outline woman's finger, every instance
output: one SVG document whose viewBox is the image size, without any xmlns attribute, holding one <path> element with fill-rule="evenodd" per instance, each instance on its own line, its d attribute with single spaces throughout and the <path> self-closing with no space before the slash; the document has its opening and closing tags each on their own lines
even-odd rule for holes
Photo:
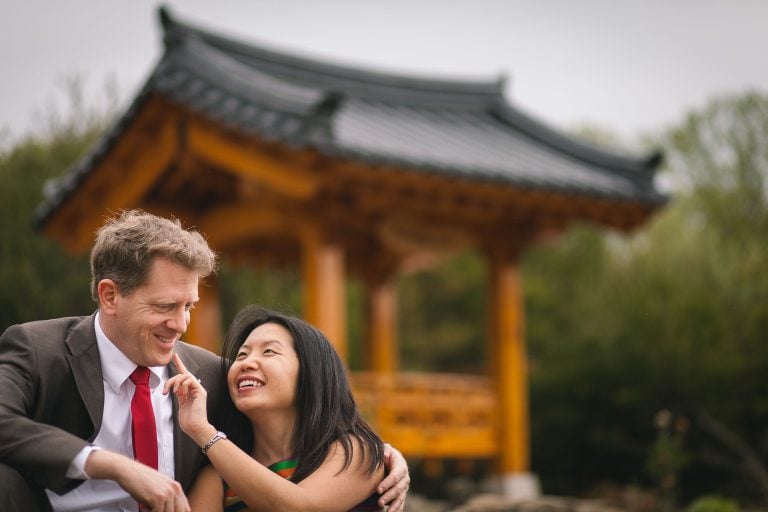
<svg viewBox="0 0 768 512">
<path fill-rule="evenodd" d="M 183 378 L 183 375 L 175 375 L 167 380 L 164 386 L 163 394 L 167 394 L 173 387 L 175 389 L 176 384 L 179 380 L 179 379 Z"/>
<path fill-rule="evenodd" d="M 173 361 L 178 370 L 179 374 L 188 374 L 190 373 L 186 367 L 181 360 L 177 353 L 174 353 L 173 357 Z"/>
</svg>

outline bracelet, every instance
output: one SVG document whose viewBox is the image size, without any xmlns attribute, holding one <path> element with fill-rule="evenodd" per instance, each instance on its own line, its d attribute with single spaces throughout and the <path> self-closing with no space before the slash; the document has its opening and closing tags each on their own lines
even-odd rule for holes
<svg viewBox="0 0 768 512">
<path fill-rule="evenodd" d="M 202 448 L 202 453 L 205 457 L 209 449 L 218 441 L 223 439 L 227 439 L 227 435 L 223 432 L 217 431 L 213 436 Z"/>
</svg>

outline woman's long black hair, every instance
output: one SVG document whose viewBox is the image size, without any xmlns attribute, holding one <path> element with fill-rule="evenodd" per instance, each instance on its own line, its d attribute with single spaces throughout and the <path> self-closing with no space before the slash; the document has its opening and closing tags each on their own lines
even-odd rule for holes
<svg viewBox="0 0 768 512">
<path fill-rule="evenodd" d="M 337 353 L 321 331 L 308 323 L 296 317 L 257 306 L 247 306 L 240 310 L 232 322 L 226 336 L 223 351 L 223 362 L 226 375 L 240 348 L 253 330 L 263 324 L 274 323 L 282 326 L 290 332 L 299 361 L 299 368 L 296 395 L 297 419 L 293 442 L 293 457 L 299 461 L 291 480 L 295 482 L 301 481 L 317 469 L 325 459 L 333 443 L 339 441 L 345 451 L 344 470 L 352 463 L 353 444 L 351 438 L 358 440 L 368 461 L 367 471 L 370 476 L 384 463 L 384 450 L 382 441 L 360 415 L 354 400 L 345 368 Z M 252 430 L 246 417 L 240 413 L 227 428 L 232 430 L 231 438 L 242 448 L 250 454 L 253 448 Z"/>
</svg>

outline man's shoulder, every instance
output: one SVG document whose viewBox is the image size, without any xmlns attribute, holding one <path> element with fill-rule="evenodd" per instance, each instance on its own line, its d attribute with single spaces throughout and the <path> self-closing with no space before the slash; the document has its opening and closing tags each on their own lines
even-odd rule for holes
<svg viewBox="0 0 768 512">
<path fill-rule="evenodd" d="M 92 321 L 92 315 L 90 316 L 76 316 L 32 321 L 13 325 L 7 328 L 6 333 L 15 331 L 19 331 L 34 335 L 37 334 L 42 335 L 47 333 L 68 332 L 86 322 Z"/>
<path fill-rule="evenodd" d="M 79 356 L 96 345 L 96 339 L 92 315 L 83 317 L 67 317 L 45 320 L 34 321 L 13 325 L 7 328 L 0 337 L 0 351 L 4 351 L 9 354 L 14 353 L 18 354 L 32 352 L 36 353 L 40 357 L 46 357 L 61 358 L 68 354 Z"/>
<path fill-rule="evenodd" d="M 203 348 L 184 341 L 176 341 L 177 345 L 176 350 L 185 357 L 193 360 L 199 364 L 210 364 L 214 363 L 219 364 L 221 360 L 219 356 Z"/>
</svg>

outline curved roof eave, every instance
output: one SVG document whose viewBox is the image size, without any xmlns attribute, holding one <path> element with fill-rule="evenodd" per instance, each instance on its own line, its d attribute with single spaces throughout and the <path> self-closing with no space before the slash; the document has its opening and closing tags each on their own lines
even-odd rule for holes
<svg viewBox="0 0 768 512">
<path fill-rule="evenodd" d="M 653 206 L 662 206 L 668 202 L 669 197 L 653 189 L 636 189 L 634 193 L 618 194 L 614 192 L 608 192 L 595 187 L 580 187 L 562 183 L 545 182 L 525 176 L 509 176 L 502 173 L 478 175 L 462 167 L 437 164 L 423 161 L 418 162 L 408 159 L 373 153 L 358 149 L 341 147 L 330 144 L 325 144 L 318 147 L 321 152 L 329 156 L 353 159 L 365 162 L 373 167 L 386 166 L 404 169 L 411 169 L 459 180 L 468 179 L 474 182 L 484 182 L 488 184 L 502 184 L 523 190 L 550 192 L 620 202 L 630 202 Z"/>
<path fill-rule="evenodd" d="M 257 66 L 267 66 L 269 72 L 284 75 L 287 79 L 335 93 L 357 96 L 364 95 L 383 102 L 388 100 L 429 107 L 444 106 L 451 109 L 468 108 L 485 110 L 502 122 L 508 124 L 540 143 L 582 161 L 613 172 L 620 172 L 634 181 L 650 182 L 662 159 L 661 151 L 656 151 L 646 156 L 634 158 L 616 154 L 567 136 L 532 118 L 508 102 L 503 95 L 504 78 L 492 81 L 437 80 L 433 78 L 422 78 L 347 67 L 279 52 L 227 38 L 173 18 L 167 8 L 160 7 L 159 15 L 166 37 L 166 44 L 172 45 L 179 40 L 198 39 L 225 53 L 237 55 L 245 59 L 257 59 Z"/>
<path fill-rule="evenodd" d="M 36 228 L 41 229 L 67 198 L 107 154 L 130 123 L 137 115 L 141 107 L 149 97 L 152 91 L 151 85 L 154 75 L 154 71 L 124 113 L 120 115 L 117 119 L 95 145 L 91 148 L 74 164 L 67 169 L 61 176 L 46 180 L 43 185 L 43 201 L 39 204 L 34 213 L 34 224 Z"/>
<path fill-rule="evenodd" d="M 500 120 L 508 124 L 537 141 L 587 163 L 595 165 L 601 168 L 617 171 L 636 179 L 652 179 L 656 170 L 663 160 L 663 155 L 660 150 L 656 150 L 643 157 L 630 157 L 617 154 L 563 134 L 536 120 L 503 100 L 496 104 L 491 113 Z"/>
<path fill-rule="evenodd" d="M 415 99 L 428 99 L 440 95 L 447 101 L 462 103 L 485 104 L 500 96 L 504 85 L 504 77 L 499 77 L 495 80 L 477 80 L 439 79 L 383 72 L 340 65 L 272 50 L 228 38 L 178 20 L 171 16 L 167 7 L 160 7 L 159 16 L 165 35 L 166 46 L 171 46 L 184 39 L 198 39 L 219 50 L 241 59 L 258 61 L 259 65 L 267 68 L 272 72 L 285 75 L 300 82 L 309 81 L 327 88 L 353 94 L 368 91 L 378 94 L 387 92 L 401 99 L 411 96 Z"/>
<path fill-rule="evenodd" d="M 668 199 L 654 188 L 653 178 L 662 156 L 657 152 L 642 158 L 633 158 L 612 153 L 569 137 L 528 116 L 507 102 L 502 93 L 503 79 L 492 82 L 449 81 L 417 78 L 349 68 L 288 55 L 245 44 L 175 21 L 162 6 L 158 12 L 165 32 L 165 53 L 129 107 L 91 151 L 59 178 L 47 182 L 44 188 L 45 199 L 36 212 L 36 225 L 41 227 L 108 152 L 152 93 L 159 93 L 179 104 L 237 128 L 293 146 L 313 146 L 326 154 L 360 159 L 373 165 L 386 163 L 459 177 L 484 179 L 473 175 L 472 169 L 366 151 L 356 151 L 339 143 L 322 127 L 337 113 L 339 104 L 354 98 L 367 102 L 387 103 L 398 109 L 437 112 L 463 111 L 470 115 L 495 120 L 498 126 L 505 126 L 539 146 L 589 166 L 593 171 L 625 180 L 629 189 L 613 198 L 654 205 L 663 203 Z M 512 186 L 606 197 L 611 197 L 610 192 L 594 187 L 532 181 L 522 176 L 501 179 Z M 244 118 L 242 109 L 232 118 L 232 108 L 220 105 L 222 97 L 232 103 L 267 112 L 286 121 L 285 127 L 271 125 Z M 184 86 L 190 86 L 189 80 L 204 81 L 208 96 L 184 96 Z"/>
</svg>

